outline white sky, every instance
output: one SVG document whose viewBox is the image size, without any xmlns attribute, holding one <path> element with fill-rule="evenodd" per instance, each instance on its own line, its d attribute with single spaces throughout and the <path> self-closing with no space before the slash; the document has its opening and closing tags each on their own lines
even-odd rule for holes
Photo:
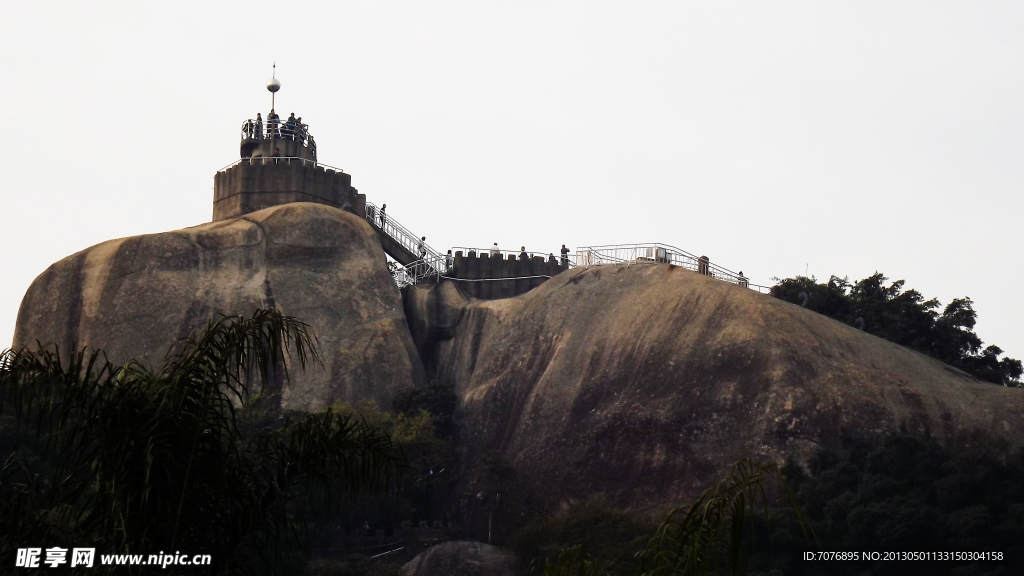
<svg viewBox="0 0 1024 576">
<path fill-rule="evenodd" d="M 31 281 L 54 261 L 107 239 L 190 227 L 210 220 L 214 171 L 236 159 L 242 121 L 270 108 L 265 83 L 278 62 L 278 112 L 301 115 L 317 141 L 320 160 L 350 172 L 354 186 L 435 247 L 499 245 L 548 252 L 567 246 L 663 241 L 745 274 L 758 284 L 808 271 L 822 280 L 833 273 L 859 279 L 879 270 L 944 303 L 969 294 L 979 314 L 978 335 L 1024 359 L 1020 215 L 1024 202 L 1024 2 L 806 2 L 546 2 L 5 2 L 3 9 L 1 109 L 7 118 L 0 144 L 0 244 L 6 249 L 0 284 L 0 342 L 10 342 L 20 301 Z"/>
</svg>

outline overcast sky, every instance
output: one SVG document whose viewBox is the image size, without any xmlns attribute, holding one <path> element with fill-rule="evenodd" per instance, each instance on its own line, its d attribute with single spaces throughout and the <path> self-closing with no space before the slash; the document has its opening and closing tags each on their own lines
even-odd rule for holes
<svg viewBox="0 0 1024 576">
<path fill-rule="evenodd" d="M 277 61 L 278 113 L 302 116 L 317 140 L 319 160 L 346 170 L 359 190 L 436 248 L 491 245 L 551 252 L 559 247 L 642 242 L 669 243 L 768 285 L 771 278 L 799 275 L 866 277 L 877 270 L 947 304 L 954 297 L 971 296 L 979 315 L 977 334 L 1017 358 L 1024 358 L 1021 217 L 1024 163 L 1024 2 L 860 2 L 589 2 L 559 2 L 7 2 L 3 8 L 1 109 L 7 117 L 0 152 L 4 261 L 0 292 L 0 342 L 10 342 L 20 301 L 31 282 L 53 262 L 107 239 L 179 229 L 211 220 L 213 173 L 237 159 L 241 123 L 271 106 L 265 83 Z"/>
</svg>

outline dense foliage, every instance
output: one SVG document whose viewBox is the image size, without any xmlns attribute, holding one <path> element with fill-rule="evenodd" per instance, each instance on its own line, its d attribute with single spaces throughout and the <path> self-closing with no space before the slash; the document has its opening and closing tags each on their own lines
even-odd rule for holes
<svg viewBox="0 0 1024 576">
<path fill-rule="evenodd" d="M 1005 448 L 982 437 L 970 438 L 971 450 L 951 450 L 935 442 L 901 433 L 881 441 L 845 438 L 835 448 L 819 450 L 804 468 L 790 461 L 781 470 L 780 490 L 764 493 L 767 469 L 747 462 L 739 464 L 732 474 L 689 505 L 676 509 L 652 536 L 636 533 L 637 524 L 623 511 L 590 505 L 521 532 L 517 553 L 533 555 L 536 574 L 634 575 L 741 574 L 762 576 L 803 575 L 855 576 L 868 575 L 1007 576 L 1019 573 L 1024 563 L 1024 490 L 1024 453 L 1007 458 Z M 863 553 L 996 553 L 989 559 L 946 558 L 941 560 L 865 559 Z M 807 552 L 858 553 L 857 560 L 808 560 Z M 591 534 L 578 528 L 589 523 L 595 528 Z"/>
<path fill-rule="evenodd" d="M 839 449 L 819 451 L 806 470 L 790 463 L 782 470 L 822 543 L 822 550 L 855 552 L 874 551 L 905 552 L 1001 552 L 1002 561 L 890 561 L 806 562 L 801 555 L 808 550 L 796 527 L 782 519 L 771 526 L 770 545 L 760 547 L 754 563 L 769 574 L 795 574 L 874 575 L 919 574 L 969 576 L 1018 574 L 1024 563 L 1024 493 L 1019 489 L 1024 481 L 1024 459 L 1020 455 L 1009 459 L 976 451 L 969 454 L 949 450 L 935 443 L 903 434 L 879 442 L 845 440 Z"/>
<path fill-rule="evenodd" d="M 450 512 L 446 498 L 454 486 L 456 451 L 451 439 L 442 436 L 440 422 L 450 421 L 451 413 L 435 414 L 427 411 L 422 405 L 413 403 L 408 413 L 383 410 L 372 400 L 366 399 L 353 405 L 337 403 L 331 409 L 339 414 L 353 416 L 371 427 L 386 432 L 395 444 L 401 447 L 407 464 L 405 481 L 399 490 L 378 498 L 364 500 L 359 506 L 351 508 L 343 521 L 350 527 L 368 523 L 371 528 L 389 528 L 399 525 L 403 520 L 458 521 Z M 438 394 L 450 393 L 450 388 L 433 391 Z"/>
<path fill-rule="evenodd" d="M 521 530 L 514 542 L 519 556 L 535 554 L 530 572 L 547 576 L 605 576 L 618 575 L 657 576 L 689 576 L 727 574 L 741 576 L 748 574 L 748 551 L 752 548 L 754 532 L 765 533 L 764 526 L 758 526 L 759 512 L 763 520 L 775 495 L 788 503 L 787 507 L 774 509 L 774 514 L 796 524 L 803 533 L 805 548 L 811 549 L 814 535 L 792 491 L 782 478 L 778 467 L 743 460 L 737 463 L 726 477 L 704 492 L 692 503 L 672 510 L 651 537 L 651 529 L 636 521 L 626 512 L 609 507 L 599 498 L 576 504 L 544 523 Z M 769 492 L 770 487 L 782 489 Z"/>
<path fill-rule="evenodd" d="M 845 278 L 831 276 L 827 282 L 819 283 L 813 278 L 800 276 L 779 281 L 772 291 L 775 297 L 800 305 L 839 321 L 861 328 L 867 332 L 934 357 L 988 382 L 1010 386 L 1021 387 L 1022 364 L 1020 360 L 999 357 L 1003 352 L 998 346 L 992 345 L 982 348 L 983 341 L 973 332 L 977 317 L 971 298 L 955 298 L 939 314 L 940 304 L 936 299 L 925 300 L 921 293 L 913 289 L 904 289 L 905 281 L 899 280 L 887 285 L 888 278 L 878 272 L 852 284 Z"/>
<path fill-rule="evenodd" d="M 404 521 L 460 521 L 451 504 L 451 497 L 457 478 L 455 474 L 457 451 L 454 444 L 452 419 L 456 403 L 452 387 L 428 386 L 399 392 L 392 400 L 393 411 L 385 410 L 372 400 L 365 399 L 354 404 L 336 403 L 331 407 L 333 412 L 358 419 L 371 427 L 386 432 L 405 455 L 406 467 L 403 482 L 399 489 L 371 498 L 364 498 L 329 519 L 321 528 L 318 546 L 330 550 L 326 555 L 314 553 L 307 567 L 307 574 L 313 576 L 343 574 L 354 576 L 390 576 L 398 574 L 402 565 L 424 549 L 420 545 L 412 546 L 383 542 L 377 545 L 359 544 L 358 549 L 344 543 L 344 534 L 366 527 L 370 530 L 396 528 Z M 338 556 L 338 549 L 347 550 L 342 556 Z"/>
<path fill-rule="evenodd" d="M 0 476 L 0 566 L 14 566 L 16 548 L 31 546 L 94 547 L 97 555 L 95 573 L 101 573 L 100 554 L 153 554 L 166 551 L 213 555 L 212 568 L 187 567 L 189 574 L 255 572 L 282 574 L 301 566 L 306 513 L 309 509 L 328 507 L 351 495 L 386 491 L 403 465 L 401 454 L 386 435 L 354 418 L 333 413 L 284 415 L 265 406 L 272 393 L 256 398 L 249 413 L 251 382 L 275 382 L 289 355 L 299 368 L 317 357 L 314 337 L 301 322 L 272 311 L 259 311 L 250 318 L 225 318 L 190 336 L 159 371 L 135 363 L 111 365 L 101 353 L 81 351 L 65 359 L 55 350 L 6 351 L 0 357 L 0 413 L 4 427 L 1 440 L 5 458 Z"/>
<path fill-rule="evenodd" d="M 510 547 L 525 565 L 532 564 L 533 572 L 547 574 L 564 572 L 584 565 L 584 572 L 621 576 L 637 574 L 641 566 L 636 554 L 646 546 L 656 526 L 623 510 L 613 507 L 604 497 L 596 496 L 586 500 L 568 503 L 565 507 L 549 517 L 535 519 L 516 531 L 510 539 Z"/>
</svg>

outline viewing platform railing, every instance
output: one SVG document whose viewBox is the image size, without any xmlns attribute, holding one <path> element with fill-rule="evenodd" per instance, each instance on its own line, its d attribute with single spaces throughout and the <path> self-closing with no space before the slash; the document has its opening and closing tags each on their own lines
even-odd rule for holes
<svg viewBox="0 0 1024 576">
<path fill-rule="evenodd" d="M 269 157 L 256 157 L 242 158 L 231 163 L 216 171 L 221 172 L 240 164 L 259 165 L 272 165 L 297 163 L 308 164 L 315 167 L 319 167 L 337 172 L 344 172 L 343 169 L 328 165 L 324 163 L 313 160 L 297 157 L 284 157 L 273 156 Z"/>
<path fill-rule="evenodd" d="M 636 265 L 664 263 L 673 265 L 763 293 L 770 293 L 770 287 L 752 284 L 746 276 L 712 263 L 708 259 L 694 255 L 670 245 L 658 243 L 613 245 L 578 247 L 575 252 L 568 255 L 566 264 L 571 268 L 579 266 L 586 267 L 613 264 L 630 266 Z M 430 254 L 406 266 L 393 266 L 391 272 L 399 288 L 417 284 L 426 279 L 437 281 L 450 271 L 454 259 L 431 250 Z M 461 251 L 464 255 L 477 254 L 487 254 L 492 257 L 496 255 L 507 261 L 510 254 L 521 260 L 523 251 L 487 248 L 453 247 L 452 252 Z M 527 257 L 542 256 L 547 262 L 554 258 L 555 262 L 562 264 L 561 256 L 550 252 L 546 254 L 527 251 Z"/>
<path fill-rule="evenodd" d="M 670 245 L 658 243 L 632 244 L 578 247 L 572 256 L 575 265 L 587 267 L 608 264 L 625 264 L 626 266 L 648 264 L 667 263 L 700 273 L 711 277 L 765 293 L 769 293 L 771 288 L 750 283 L 747 277 L 712 263 L 706 257 L 699 257 Z"/>
<path fill-rule="evenodd" d="M 241 131 L 242 140 L 254 140 L 285 139 L 300 142 L 307 147 L 315 148 L 315 140 L 308 130 L 308 125 L 289 124 L 287 120 L 262 120 L 248 119 L 242 124 Z"/>
<path fill-rule="evenodd" d="M 564 264 L 561 254 L 525 251 L 528 259 L 540 254 L 547 262 L 551 260 L 569 267 L 615 264 L 635 265 L 664 263 L 673 265 L 763 293 L 770 293 L 770 287 L 752 284 L 746 276 L 713 263 L 707 257 L 699 257 L 671 245 L 659 243 L 627 244 L 577 247 L 575 253 L 569 254 Z M 407 265 L 392 265 L 391 271 L 397 285 L 401 287 L 416 284 L 425 279 L 432 278 L 436 281 L 451 270 L 454 257 L 437 252 L 409 230 L 381 211 L 376 205 L 367 201 L 365 218 L 411 254 L 420 258 Z M 498 255 L 507 261 L 510 254 L 520 259 L 524 251 L 487 248 L 454 247 L 451 252 L 460 251 L 467 256 L 472 252 L 479 254 Z"/>
</svg>

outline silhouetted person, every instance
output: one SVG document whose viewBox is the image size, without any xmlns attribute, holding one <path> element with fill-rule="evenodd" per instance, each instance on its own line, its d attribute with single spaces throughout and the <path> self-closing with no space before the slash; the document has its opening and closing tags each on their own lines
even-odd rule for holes
<svg viewBox="0 0 1024 576">
<path fill-rule="evenodd" d="M 749 287 L 749 283 L 747 278 L 745 277 L 744 276 L 742 271 L 741 270 L 738 274 L 738 285 L 745 288 Z"/>
<path fill-rule="evenodd" d="M 384 228 L 386 221 L 386 217 L 385 213 L 386 207 L 386 203 L 381 206 L 379 213 L 380 211 L 380 225 L 382 229 Z"/>
<path fill-rule="evenodd" d="M 495 242 L 489 252 L 490 257 L 494 258 L 492 257 L 500 256 L 501 253 L 496 242 Z"/>
<path fill-rule="evenodd" d="M 711 276 L 710 266 L 710 262 L 708 256 L 702 256 L 698 258 L 698 273 L 704 275 Z"/>
<path fill-rule="evenodd" d="M 447 252 L 446 258 L 445 263 L 446 261 L 446 269 L 450 269 L 452 267 L 453 263 L 453 258 L 452 251 L 450 248 Z"/>
<path fill-rule="evenodd" d="M 525 246 L 521 246 L 521 252 L 519 256 L 520 260 L 523 261 L 527 260 L 529 258 L 527 253 L 525 250 Z"/>
<path fill-rule="evenodd" d="M 308 125 L 302 123 L 302 119 L 300 116 L 297 120 L 296 124 L 300 142 L 304 142 L 308 134 Z"/>
<path fill-rule="evenodd" d="M 561 257 L 561 266 L 568 266 L 568 257 L 569 249 L 563 244 L 560 251 Z"/>
<path fill-rule="evenodd" d="M 294 139 L 294 135 L 296 131 L 296 119 L 294 113 L 291 113 L 289 117 L 286 121 L 284 127 L 284 136 L 290 138 Z"/>
<path fill-rule="evenodd" d="M 420 258 L 424 258 L 427 252 L 425 242 L 425 235 L 420 240 L 418 246 L 418 250 Z"/>
<path fill-rule="evenodd" d="M 260 113 L 257 113 L 255 124 L 255 139 L 262 139 L 263 135 L 263 121 Z"/>
<path fill-rule="evenodd" d="M 270 137 L 277 138 L 281 138 L 280 127 L 280 121 L 278 116 L 273 109 L 272 109 L 267 118 L 268 130 Z"/>
</svg>

